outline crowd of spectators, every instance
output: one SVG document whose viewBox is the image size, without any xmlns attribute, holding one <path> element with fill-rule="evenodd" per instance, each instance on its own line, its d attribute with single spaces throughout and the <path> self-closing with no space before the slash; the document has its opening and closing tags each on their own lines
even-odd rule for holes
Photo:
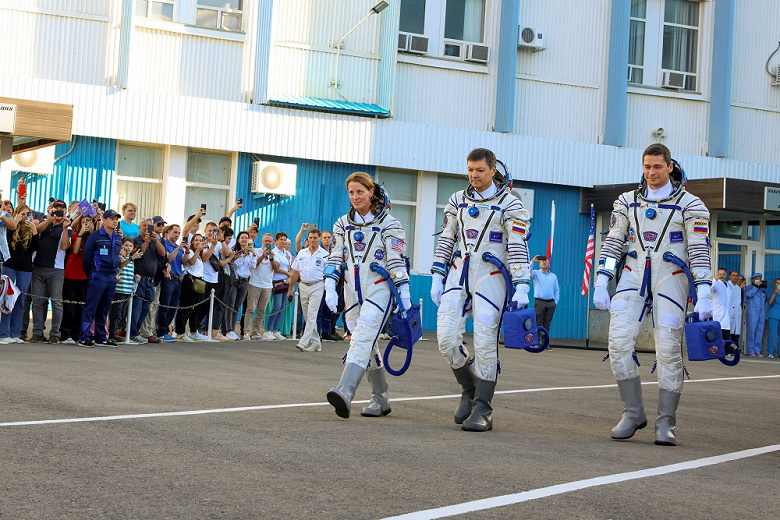
<svg viewBox="0 0 780 520">
<path fill-rule="evenodd" d="M 291 307 L 297 280 L 304 289 L 308 273 L 302 278 L 287 233 L 260 233 L 257 218 L 246 230 L 234 231 L 232 216 L 242 205 L 240 200 L 219 221 L 208 220 L 205 204 L 181 225 L 167 222 L 160 216 L 137 218 L 138 208 L 132 201 L 122 204 L 121 214 L 96 202 L 51 200 L 43 213 L 34 211 L 27 205 L 24 190 L 20 190 L 15 206 L 10 200 L 3 200 L 0 209 L 0 250 L 3 293 L 14 297 L 3 297 L 3 312 L 0 318 L 0 343 L 40 342 L 116 347 L 119 342 L 137 345 L 146 343 L 243 340 L 266 341 L 285 340 L 291 314 L 297 310 L 299 333 L 305 328 L 309 341 L 333 341 L 345 339 L 334 330 L 338 316 L 317 300 L 318 312 L 304 300 L 305 313 Z M 312 224 L 303 224 L 295 242 L 299 251 L 322 249 L 322 256 L 330 249 L 331 233 L 318 231 Z M 303 233 L 308 232 L 303 250 L 300 244 Z M 210 313 L 212 289 L 215 297 Z M 31 315 L 32 335 L 28 335 Z"/>
</svg>

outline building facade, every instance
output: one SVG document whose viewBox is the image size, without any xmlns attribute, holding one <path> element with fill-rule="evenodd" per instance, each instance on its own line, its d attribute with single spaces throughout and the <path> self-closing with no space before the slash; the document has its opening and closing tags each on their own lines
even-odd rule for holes
<svg viewBox="0 0 780 520">
<path fill-rule="evenodd" d="M 377 3 L 373 0 L 8 0 L 0 5 L 0 97 L 73 105 L 72 141 L 55 146 L 48 167 L 23 171 L 10 160 L 2 164 L 2 190 L 9 194 L 24 176 L 34 209 L 43 209 L 49 196 L 71 200 L 96 198 L 117 209 L 127 200 L 139 204 L 139 216 L 163 215 L 168 222 L 181 222 L 204 202 L 216 220 L 240 197 L 245 202 L 236 219 L 237 230 L 259 217 L 261 231 L 296 233 L 304 221 L 326 230 L 349 207 L 343 180 L 354 170 L 366 171 L 387 187 L 393 201 L 392 212 L 407 229 L 412 267 L 412 296 L 424 300 L 424 328 L 435 329 L 435 309 L 428 297 L 430 267 L 444 203 L 452 192 L 465 186 L 465 156 L 474 147 L 489 147 L 511 168 L 516 187 L 533 212 L 530 252 L 544 254 L 551 231 L 551 205 L 556 207 L 553 266 L 562 287 L 552 337 L 582 339 L 588 335 L 588 299 L 580 295 L 591 202 L 597 205 L 599 229 L 605 229 L 609 208 L 596 202 L 614 186 L 637 184 L 641 177 L 641 151 L 652 142 L 664 142 L 685 168 L 690 180 L 704 183 L 713 211 L 712 239 L 715 263 L 747 273 L 760 270 L 768 280 L 780 276 L 780 207 L 773 207 L 773 187 L 780 187 L 780 85 L 776 23 L 780 8 L 775 0 L 391 0 Z"/>
</svg>

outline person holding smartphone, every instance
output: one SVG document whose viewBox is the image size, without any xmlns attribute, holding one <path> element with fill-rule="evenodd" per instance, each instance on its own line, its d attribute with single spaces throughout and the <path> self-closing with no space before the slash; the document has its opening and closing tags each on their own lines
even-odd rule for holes
<svg viewBox="0 0 780 520">
<path fill-rule="evenodd" d="M 0 206 L 0 276 L 2 273 L 2 263 L 6 261 L 10 258 L 10 252 L 8 248 L 7 234 L 7 230 L 15 230 L 17 225 L 13 215 L 13 206 L 9 200 L 3 200 Z M 3 197 L 0 193 L 0 199 Z"/>
<path fill-rule="evenodd" d="M 247 301 L 244 314 L 252 323 L 249 335 L 251 340 L 273 341 L 277 339 L 270 330 L 266 330 L 264 325 L 265 317 L 265 312 L 272 295 L 272 282 L 274 270 L 280 266 L 279 262 L 275 260 L 275 255 L 273 247 L 273 236 L 269 233 L 265 233 L 262 238 L 261 247 L 255 249 L 257 257 L 249 282 Z"/>
<path fill-rule="evenodd" d="M 14 231 L 9 227 L 6 231 L 9 253 L 9 257 L 4 261 L 3 273 L 11 279 L 22 294 L 28 291 L 32 275 L 32 256 L 38 250 L 39 238 L 36 226 L 27 218 L 31 211 L 27 205 L 20 205 L 13 211 Z M 22 319 L 24 311 L 24 298 L 20 296 L 11 312 L 0 316 L 0 343 L 4 344 L 13 343 L 24 343 L 20 338 Z"/>
</svg>

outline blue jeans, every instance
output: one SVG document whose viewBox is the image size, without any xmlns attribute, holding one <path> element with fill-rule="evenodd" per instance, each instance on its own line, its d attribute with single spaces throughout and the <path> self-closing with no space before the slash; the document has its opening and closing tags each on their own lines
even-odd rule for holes
<svg viewBox="0 0 780 520">
<path fill-rule="evenodd" d="M 170 334 L 169 327 L 176 313 L 180 298 L 181 292 L 181 282 L 180 278 L 172 278 L 171 279 L 165 278 L 161 281 L 161 287 L 159 303 L 160 305 L 157 315 L 157 335 L 158 337 Z"/>
<path fill-rule="evenodd" d="M 273 305 L 271 314 L 268 319 L 268 324 L 266 328 L 268 331 L 277 332 L 279 331 L 279 324 L 281 320 L 282 314 L 281 310 L 284 306 L 287 300 L 287 293 L 275 293 L 273 296 Z"/>
<path fill-rule="evenodd" d="M 91 338 L 90 329 L 94 320 L 95 324 L 95 340 L 99 342 L 106 340 L 106 322 L 117 283 L 116 274 L 110 273 L 102 273 L 94 271 L 90 274 L 88 285 L 86 301 L 82 314 L 81 331 L 79 335 L 79 341 L 87 341 Z"/>
<path fill-rule="evenodd" d="M 151 301 L 154 301 L 155 295 L 155 287 L 154 282 L 145 278 L 141 278 L 138 284 L 133 302 L 132 317 L 132 322 L 130 328 L 130 337 L 133 338 L 140 334 L 140 328 L 147 316 Z"/>
<path fill-rule="evenodd" d="M 11 337 L 16 338 L 20 337 L 23 314 L 25 310 L 24 308 L 25 296 L 20 294 L 12 311 L 8 314 L 3 314 L 0 320 L 0 337 Z M 3 274 L 7 275 L 16 285 L 21 293 L 27 292 L 31 283 L 32 272 L 22 271 L 17 271 L 4 265 L 3 270 Z"/>
</svg>

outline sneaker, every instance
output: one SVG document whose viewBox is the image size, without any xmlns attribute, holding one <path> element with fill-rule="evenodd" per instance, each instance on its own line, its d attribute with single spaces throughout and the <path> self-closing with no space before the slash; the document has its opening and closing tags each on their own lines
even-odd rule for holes
<svg viewBox="0 0 780 520">
<path fill-rule="evenodd" d="M 61 341 L 62 344 L 75 345 L 77 342 L 72 338 L 69 337 Z"/>
<path fill-rule="evenodd" d="M 94 342 L 95 346 L 100 347 L 104 347 L 117 348 L 117 343 L 111 338 L 107 338 L 107 339 Z"/>
<path fill-rule="evenodd" d="M 194 340 L 189 334 L 185 333 L 178 336 L 178 340 L 186 342 L 194 342 Z"/>
<path fill-rule="evenodd" d="M 138 345 L 140 343 L 136 342 L 133 338 L 124 337 L 126 338 L 121 342 L 124 344 L 134 345 Z"/>
<path fill-rule="evenodd" d="M 264 335 L 253 335 L 249 338 L 253 341 L 263 341 L 264 339 Z"/>
<path fill-rule="evenodd" d="M 234 340 L 232 341 L 238 340 L 240 339 L 238 335 L 233 331 L 230 331 L 225 337 L 225 339 L 230 340 Z"/>
<path fill-rule="evenodd" d="M 227 341 L 227 337 L 226 339 L 221 333 L 217 331 L 218 332 L 212 332 L 211 339 L 212 337 L 211 341 L 215 341 L 220 342 Z"/>
<path fill-rule="evenodd" d="M 553 348 L 548 346 L 545 350 L 547 351 L 551 351 L 555 350 Z"/>
<path fill-rule="evenodd" d="M 332 334 L 334 341 L 344 341 L 345 338 L 337 333 L 338 332 L 333 332 Z"/>
<path fill-rule="evenodd" d="M 276 341 L 278 340 L 274 332 L 266 331 L 260 338 L 264 341 Z"/>
<path fill-rule="evenodd" d="M 178 339 L 174 338 L 168 334 L 166 334 L 159 338 L 159 341 L 171 343 L 172 342 L 176 342 L 177 340 Z"/>
<path fill-rule="evenodd" d="M 131 338 L 131 342 L 132 342 L 138 345 L 145 344 L 147 344 L 149 341 L 145 338 L 139 335 Z"/>
<path fill-rule="evenodd" d="M 769 356 L 768 354 L 768 358 L 773 359 L 774 359 L 775 356 L 774 356 L 770 354 Z"/>
<path fill-rule="evenodd" d="M 333 338 L 332 340 L 330 333 L 321 335 L 321 341 L 324 342 L 334 342 Z"/>
<path fill-rule="evenodd" d="M 209 338 L 199 332 L 194 332 L 196 333 L 190 333 L 190 338 L 194 341 L 205 341 Z"/>
<path fill-rule="evenodd" d="M 391 336 L 388 334 L 384 333 L 380 333 L 379 338 L 379 339 L 383 340 L 387 340 L 391 339 Z"/>
<path fill-rule="evenodd" d="M 153 335 L 146 338 L 148 343 L 156 344 L 161 343 L 161 340 L 154 335 Z"/>
<path fill-rule="evenodd" d="M 50 336 L 48 340 L 48 343 L 51 344 L 56 344 L 60 343 L 60 338 L 55 336 Z"/>
<path fill-rule="evenodd" d="M 296 347 L 297 348 L 301 351 L 304 352 L 308 349 L 301 344 L 297 344 Z"/>
<path fill-rule="evenodd" d="M 247 333 L 242 336 L 242 340 L 249 341 L 252 339 L 250 334 Z"/>
<path fill-rule="evenodd" d="M 274 331 L 272 334 L 276 339 L 281 341 L 286 340 L 286 337 L 279 332 L 278 331 Z"/>
<path fill-rule="evenodd" d="M 29 340 L 30 343 L 45 343 L 49 340 L 42 335 L 40 335 L 34 334 Z"/>
<path fill-rule="evenodd" d="M 15 343 L 20 343 L 18 344 L 25 343 L 25 342 L 22 338 L 18 337 L 14 338 L 12 338 Z"/>
<path fill-rule="evenodd" d="M 79 340 L 77 344 L 78 344 L 78 346 L 89 348 L 93 348 L 94 344 L 91 339 L 86 339 L 88 340 Z"/>
<path fill-rule="evenodd" d="M 13 338 L 7 337 L 2 337 L 4 338 L 0 338 L 0 344 L 4 344 L 15 343 L 15 341 L 13 341 Z"/>
</svg>

